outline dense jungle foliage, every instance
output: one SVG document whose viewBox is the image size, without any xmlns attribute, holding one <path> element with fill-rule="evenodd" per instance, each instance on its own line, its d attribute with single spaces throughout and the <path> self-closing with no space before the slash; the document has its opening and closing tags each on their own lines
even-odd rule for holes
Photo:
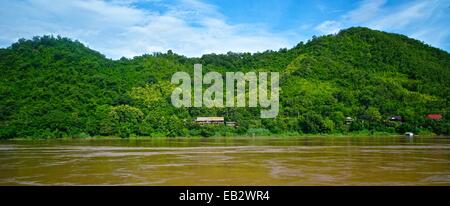
<svg viewBox="0 0 450 206">
<path fill-rule="evenodd" d="M 357 27 L 344 30 L 335 35 L 314 37 L 306 43 L 302 42 L 292 48 L 251 54 L 247 53 L 207 54 L 199 58 L 189 58 L 175 54 L 171 51 L 140 56 L 129 59 L 112 60 L 76 41 L 61 37 L 43 36 L 28 40 L 22 39 L 8 47 L 0 50 L 0 138 L 30 137 L 45 138 L 102 136 L 213 136 L 289 134 L 326 134 L 372 133 L 376 132 L 397 133 L 409 132 L 428 134 L 434 133 L 448 135 L 450 131 L 449 112 L 450 88 L 450 54 L 446 52 L 405 36 Z M 280 71 L 280 113 L 276 119 L 261 119 L 259 108 L 176 108 L 171 104 L 170 95 L 175 85 L 170 84 L 171 75 L 178 71 L 193 73 L 194 63 L 203 63 L 203 72 L 214 71 L 222 73 L 229 71 Z M 217 126 L 200 126 L 192 122 L 197 116 L 224 116 L 227 121 L 237 121 L 237 127 Z M 432 120 L 424 117 L 429 113 L 442 114 L 442 120 Z M 401 116 L 402 121 L 388 121 L 391 116 Z M 348 116 L 354 121 L 345 121 Z"/>
</svg>

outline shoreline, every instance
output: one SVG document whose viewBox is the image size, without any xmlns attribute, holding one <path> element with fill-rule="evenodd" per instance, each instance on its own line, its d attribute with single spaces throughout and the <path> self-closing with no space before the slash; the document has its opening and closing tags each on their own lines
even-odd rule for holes
<svg viewBox="0 0 450 206">
<path fill-rule="evenodd" d="M 245 135 L 219 136 L 212 136 L 208 137 L 198 136 L 182 136 L 176 137 L 158 136 L 154 137 L 150 136 L 131 136 L 126 138 L 122 138 L 118 136 L 103 136 L 81 137 L 73 137 L 51 138 L 21 138 L 1 139 L 0 141 L 32 141 L 71 140 L 161 140 L 165 139 L 169 140 L 186 139 L 198 140 L 205 139 L 265 139 L 285 139 L 308 138 L 362 138 L 385 137 L 405 137 L 404 135 L 391 133 L 385 133 L 363 134 L 356 133 L 352 134 L 312 134 L 290 135 L 271 135 L 263 136 L 259 135 L 255 136 Z M 445 137 L 450 137 L 450 136 L 431 134 L 427 134 L 423 135 L 414 135 L 414 137 L 426 138 Z"/>
</svg>

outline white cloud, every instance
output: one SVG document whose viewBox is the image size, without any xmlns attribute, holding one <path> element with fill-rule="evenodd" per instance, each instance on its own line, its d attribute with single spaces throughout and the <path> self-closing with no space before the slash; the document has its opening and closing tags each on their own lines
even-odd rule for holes
<svg viewBox="0 0 450 206">
<path fill-rule="evenodd" d="M 171 49 L 175 52 L 189 56 L 199 56 L 206 53 L 224 53 L 228 51 L 249 52 L 262 51 L 268 49 L 276 49 L 290 45 L 283 35 L 270 33 L 263 26 L 247 25 L 233 25 L 226 22 L 224 17 L 214 6 L 195 0 L 180 0 L 173 4 L 163 4 L 167 10 L 163 12 L 144 10 L 134 6 L 135 0 L 122 1 L 84 0 L 63 1 L 41 0 L 30 0 L 26 1 L 5 1 L 0 7 L 0 45 L 7 46 L 21 37 L 29 38 L 36 35 L 53 34 L 58 34 L 79 40 L 109 57 L 116 59 L 122 56 L 131 57 L 153 52 L 164 52 Z M 148 1 L 147 3 L 160 3 L 157 1 Z"/>
<path fill-rule="evenodd" d="M 344 18 L 357 23 L 369 21 L 376 17 L 379 13 L 381 9 L 381 8 L 386 2 L 386 0 L 364 0 L 357 9 L 351 11 L 346 14 Z"/>
<path fill-rule="evenodd" d="M 385 0 L 364 0 L 358 7 L 335 19 L 325 21 L 316 26 L 316 30 L 324 34 L 335 33 L 338 28 L 345 28 L 353 26 L 363 26 L 375 29 L 405 34 L 411 37 L 416 38 L 434 46 L 446 49 L 450 49 L 448 43 L 450 40 L 450 30 L 447 28 L 450 21 L 450 0 L 432 0 L 422 1 L 418 0 L 402 4 L 390 4 Z"/>
<path fill-rule="evenodd" d="M 426 20 L 433 15 L 432 11 L 435 11 L 437 5 L 432 3 L 431 1 L 423 1 L 421 2 L 417 2 L 410 5 L 405 6 L 398 9 L 389 14 L 385 14 L 371 21 L 369 21 L 369 25 L 373 26 L 374 28 L 381 29 L 392 27 L 399 28 L 403 28 L 412 24 L 418 23 L 423 20 Z"/>
<path fill-rule="evenodd" d="M 315 29 L 324 34 L 334 34 L 338 32 L 342 29 L 341 24 L 341 23 L 337 21 L 332 21 L 328 20 L 323 22 L 322 23 L 315 27 Z"/>
</svg>

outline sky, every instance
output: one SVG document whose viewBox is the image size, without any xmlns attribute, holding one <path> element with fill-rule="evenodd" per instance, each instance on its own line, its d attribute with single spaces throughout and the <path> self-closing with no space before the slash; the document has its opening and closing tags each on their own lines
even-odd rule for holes
<svg viewBox="0 0 450 206">
<path fill-rule="evenodd" d="M 301 41 L 306 41 L 314 35 L 334 34 L 343 29 L 354 26 L 362 26 L 374 29 L 403 34 L 450 52 L 450 0 L 311 0 L 307 1 L 299 0 L 73 0 L 65 1 L 43 0 L 0 0 L 0 47 L 7 47 L 21 38 L 46 35 L 59 35 L 75 39 L 113 59 L 124 57 L 132 57 L 155 52 L 165 52 L 170 49 L 176 53 L 191 57 L 197 57 L 207 53 L 246 52 L 254 52 L 284 48 L 291 48 Z"/>
</svg>

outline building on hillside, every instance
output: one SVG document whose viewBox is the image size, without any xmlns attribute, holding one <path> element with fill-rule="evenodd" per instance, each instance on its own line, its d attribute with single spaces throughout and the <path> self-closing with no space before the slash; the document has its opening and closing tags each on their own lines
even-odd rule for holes
<svg viewBox="0 0 450 206">
<path fill-rule="evenodd" d="M 207 125 L 211 124 L 216 125 L 221 125 L 225 123 L 224 121 L 224 117 L 198 117 L 193 121 L 201 125 Z"/>
<path fill-rule="evenodd" d="M 442 115 L 440 114 L 427 114 L 425 117 L 428 119 L 437 120 L 441 120 L 442 119 Z"/>
</svg>

